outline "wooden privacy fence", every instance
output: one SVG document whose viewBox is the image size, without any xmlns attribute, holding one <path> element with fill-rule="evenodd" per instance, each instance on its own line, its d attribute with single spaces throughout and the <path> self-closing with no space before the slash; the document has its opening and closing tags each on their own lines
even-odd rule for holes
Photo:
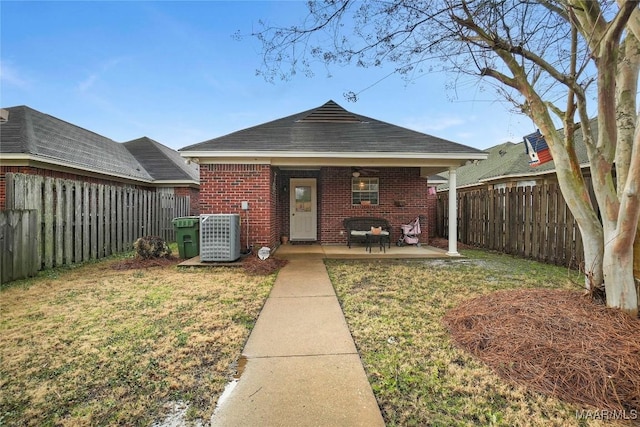
<svg viewBox="0 0 640 427">
<path fill-rule="evenodd" d="M 15 210 L 11 211 L 0 211 L 0 283 L 4 283 L 12 280 L 34 276 L 41 267 L 37 264 L 38 257 L 36 251 L 36 246 L 31 244 L 26 244 L 23 242 L 31 242 L 36 240 L 36 236 L 38 213 L 36 210 Z"/>
<path fill-rule="evenodd" d="M 9 213 L 13 210 L 36 210 L 35 230 L 27 231 L 30 238 L 19 242 L 30 246 L 29 250 L 13 248 L 15 254 L 36 253 L 36 265 L 47 268 L 102 258 L 112 254 L 130 250 L 136 239 L 146 235 L 160 236 L 167 241 L 176 241 L 172 218 L 190 215 L 190 196 L 178 196 L 133 188 L 22 174 L 10 174 L 6 174 L 6 208 Z"/>
<path fill-rule="evenodd" d="M 493 190 L 484 189 L 457 193 L 458 218 L 457 216 L 458 240 L 462 243 L 482 248 L 534 259 L 544 262 L 573 267 L 581 266 L 584 260 L 581 234 L 557 184 L 547 184 L 538 186 Z M 439 236 L 448 237 L 448 193 L 442 192 L 437 195 L 437 232 Z"/>
</svg>

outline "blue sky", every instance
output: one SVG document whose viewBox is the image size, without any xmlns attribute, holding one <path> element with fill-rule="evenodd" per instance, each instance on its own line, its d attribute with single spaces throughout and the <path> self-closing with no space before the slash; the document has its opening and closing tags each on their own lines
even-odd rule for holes
<svg viewBox="0 0 640 427">
<path fill-rule="evenodd" d="M 474 81 L 468 79 L 455 91 L 445 88 L 447 75 L 429 74 L 408 83 L 395 75 L 379 81 L 390 72 L 383 68 L 332 67 L 329 72 L 321 66 L 312 79 L 300 74 L 290 81 L 269 83 L 255 73 L 261 64 L 260 42 L 248 36 L 237 42 L 232 36 L 236 31 L 248 35 L 261 20 L 284 25 L 298 23 L 306 14 L 305 2 L 139 1 L 100 2 L 96 1 L 1 1 L 0 102 L 2 107 L 25 105 L 121 142 L 145 136 L 176 149 L 319 106 L 331 99 L 353 112 L 481 149 L 509 141 L 518 142 L 536 129 L 528 117 L 508 113 L 508 105 L 498 101 L 491 93 L 480 91 Z M 362 92 L 354 104 L 343 97 L 346 91 Z"/>
</svg>

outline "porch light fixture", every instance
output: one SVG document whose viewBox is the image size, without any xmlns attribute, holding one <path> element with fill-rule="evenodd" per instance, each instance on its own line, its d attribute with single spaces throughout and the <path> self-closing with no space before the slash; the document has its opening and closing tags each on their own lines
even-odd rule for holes
<svg viewBox="0 0 640 427">
<path fill-rule="evenodd" d="M 352 171 L 352 175 L 354 178 L 358 178 L 360 176 L 360 172 L 356 171 L 354 171 L 353 173 Z"/>
</svg>

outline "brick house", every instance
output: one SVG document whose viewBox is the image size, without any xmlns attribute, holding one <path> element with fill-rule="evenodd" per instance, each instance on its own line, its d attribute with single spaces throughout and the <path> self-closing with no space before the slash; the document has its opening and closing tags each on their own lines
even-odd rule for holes
<svg viewBox="0 0 640 427">
<path fill-rule="evenodd" d="M 429 176 L 447 170 L 452 171 L 469 161 L 485 159 L 486 153 L 476 149 L 349 112 L 331 100 L 322 106 L 180 149 L 181 155 L 200 164 L 200 213 L 237 213 L 241 215 L 242 235 L 250 246 L 277 248 L 281 235 L 287 235 L 292 242 L 317 242 L 321 244 L 347 244 L 342 222 L 345 218 L 360 216 L 384 217 L 392 226 L 392 242 L 398 237 L 401 225 L 409 222 L 419 215 L 428 216 L 435 199 L 428 180 Z M 450 242 L 450 254 L 457 254 L 455 242 Z M 428 235 L 429 220 L 423 224 L 423 234 Z M 248 202 L 248 210 L 242 210 L 242 201 Z"/>
<path fill-rule="evenodd" d="M 93 132 L 25 106 L 18 106 L 3 109 L 0 124 L 0 209 L 6 209 L 6 184 L 5 177 L 7 173 L 21 173 L 69 179 L 92 183 L 131 187 L 157 192 L 171 193 L 180 196 L 190 196 L 192 213 L 198 213 L 199 178 L 198 165 L 188 164 L 176 151 L 146 137 L 123 143 L 119 143 Z"/>
</svg>

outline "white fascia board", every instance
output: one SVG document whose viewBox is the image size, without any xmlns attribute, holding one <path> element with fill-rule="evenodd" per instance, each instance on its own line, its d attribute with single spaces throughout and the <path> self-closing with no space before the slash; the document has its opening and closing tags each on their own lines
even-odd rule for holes
<svg viewBox="0 0 640 427">
<path fill-rule="evenodd" d="M 388 152 L 382 153 L 352 152 L 253 152 L 211 152 L 205 151 L 195 152 L 181 153 L 183 157 L 190 158 L 200 164 L 221 164 L 230 163 L 253 164 L 267 164 L 275 166 L 366 166 L 389 167 L 458 167 L 470 160 L 482 160 L 487 158 L 488 153 L 445 153 L 441 154 L 429 153 Z"/>
<path fill-rule="evenodd" d="M 199 186 L 199 182 L 198 181 L 190 180 L 156 180 L 152 183 L 157 185 L 172 186 L 177 186 L 175 185 L 184 186 L 189 186 L 194 185 Z"/>
<path fill-rule="evenodd" d="M 428 181 L 430 185 L 440 185 L 445 184 L 449 181 L 445 180 L 437 180 L 433 179 L 435 180 L 430 180 Z"/>
<path fill-rule="evenodd" d="M 485 187 L 487 186 L 482 183 L 479 182 L 471 184 L 460 185 L 456 187 L 457 190 L 464 189 L 472 188 L 474 187 L 478 187 L 487 188 Z M 449 186 L 445 187 L 447 188 L 438 189 L 437 192 L 449 191 Z M 443 184 L 438 184 L 441 185 Z"/>
<path fill-rule="evenodd" d="M 301 152 L 279 151 L 262 151 L 258 152 L 236 151 L 220 151 L 216 152 L 208 151 L 189 151 L 187 152 L 180 152 L 180 156 L 188 158 L 199 158 L 203 159 L 210 158 L 237 158 L 260 159 L 285 158 L 339 158 L 362 159 L 434 159 L 457 160 L 482 160 L 487 158 L 488 154 L 483 152 L 477 153 L 426 153 L 404 152 Z"/>
<path fill-rule="evenodd" d="M 556 174 L 556 168 L 544 171 L 533 171 L 530 173 L 524 173 L 505 175 L 497 176 L 478 180 L 479 183 L 487 183 L 498 180 L 519 178 L 536 177 L 547 175 Z M 589 166 L 589 163 L 582 163 L 580 166 L 581 170 Z"/>
</svg>

